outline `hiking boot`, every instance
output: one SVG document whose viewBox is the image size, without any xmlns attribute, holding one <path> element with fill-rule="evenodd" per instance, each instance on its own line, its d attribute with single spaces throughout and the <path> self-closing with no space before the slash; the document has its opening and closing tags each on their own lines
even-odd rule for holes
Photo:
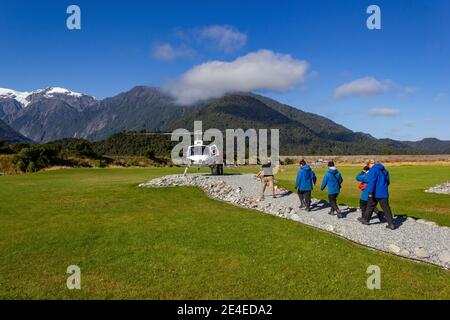
<svg viewBox="0 0 450 320">
<path fill-rule="evenodd" d="M 386 228 L 391 230 L 395 230 L 395 225 L 393 224 L 389 224 L 385 226 L 387 227 Z"/>
<path fill-rule="evenodd" d="M 363 224 L 365 225 L 369 225 L 369 222 L 362 217 L 359 217 L 357 220 Z"/>
</svg>

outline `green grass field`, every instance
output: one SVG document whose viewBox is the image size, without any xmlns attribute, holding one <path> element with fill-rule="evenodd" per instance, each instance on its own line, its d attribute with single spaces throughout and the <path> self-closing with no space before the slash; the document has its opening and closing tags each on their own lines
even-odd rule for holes
<svg viewBox="0 0 450 320">
<path fill-rule="evenodd" d="M 450 226 L 450 196 L 441 194 L 425 193 L 424 190 L 430 187 L 450 180 L 450 166 L 436 165 L 424 166 L 426 165 L 408 166 L 397 166 L 387 167 L 390 172 L 391 179 L 390 194 L 390 201 L 394 214 L 399 215 L 405 215 L 434 221 L 442 225 Z M 362 167 L 346 166 L 337 168 L 341 171 L 344 178 L 343 188 L 337 202 L 356 207 L 360 206 L 359 205 L 360 190 L 358 188 L 358 183 L 355 179 L 356 175 L 360 172 Z M 298 168 L 294 167 L 290 167 L 281 171 L 277 176 L 278 183 L 293 192 L 296 175 Z M 326 191 L 320 191 L 320 185 L 327 168 L 315 169 L 318 180 L 317 186 L 313 192 L 313 197 L 321 199 L 327 199 Z"/>
<path fill-rule="evenodd" d="M 50 171 L 27 175 L 0 177 L 0 299 L 85 299 L 89 298 L 124 299 L 306 299 L 310 298 L 351 299 L 404 299 L 409 298 L 450 299 L 450 273 L 435 266 L 412 262 L 401 258 L 367 249 L 335 236 L 297 223 L 237 207 L 207 198 L 200 189 L 190 188 L 150 189 L 137 187 L 138 183 L 170 173 L 181 172 L 180 168 L 166 169 L 70 169 Z M 66 287 L 66 267 L 74 264 L 81 267 L 81 290 L 70 291 Z M 381 290 L 369 290 L 366 286 L 368 265 L 378 265 L 382 271 Z M 439 209 L 429 214 L 438 217 L 448 217 L 442 197 L 432 205 Z M 290 180 L 290 169 L 279 176 Z M 393 181 L 401 176 L 393 170 Z M 436 176 L 430 184 L 439 182 Z M 443 170 L 438 176 L 445 177 Z M 347 199 L 353 201 L 350 193 Z"/>
</svg>

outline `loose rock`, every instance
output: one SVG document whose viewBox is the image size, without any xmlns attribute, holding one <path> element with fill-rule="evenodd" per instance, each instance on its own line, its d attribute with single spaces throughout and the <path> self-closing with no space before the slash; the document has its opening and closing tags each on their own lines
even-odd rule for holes
<svg viewBox="0 0 450 320">
<path fill-rule="evenodd" d="M 401 249 L 400 255 L 407 257 L 411 256 L 410 255 L 410 252 L 408 250 L 404 249 L 402 251 Z"/>
<path fill-rule="evenodd" d="M 416 247 L 414 250 L 415 255 L 419 258 L 429 258 L 430 256 L 427 250 L 423 247 Z"/>
<path fill-rule="evenodd" d="M 432 193 L 442 194 L 446 194 L 450 195 L 450 181 L 439 185 L 437 185 L 426 190 L 425 191 L 425 192 Z"/>
<path fill-rule="evenodd" d="M 395 254 L 399 254 L 401 252 L 401 248 L 394 244 L 390 244 L 392 245 L 389 245 L 389 251 Z"/>
</svg>

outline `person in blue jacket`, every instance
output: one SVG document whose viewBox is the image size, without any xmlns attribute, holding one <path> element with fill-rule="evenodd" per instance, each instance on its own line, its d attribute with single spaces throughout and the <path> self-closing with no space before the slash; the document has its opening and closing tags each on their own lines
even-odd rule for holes
<svg viewBox="0 0 450 320">
<path fill-rule="evenodd" d="M 372 159 L 368 163 L 369 169 L 367 191 L 369 196 L 368 200 L 368 204 L 363 216 L 363 217 L 357 219 L 362 223 L 368 225 L 376 206 L 380 203 L 384 213 L 384 215 L 388 223 L 387 228 L 394 230 L 395 228 L 392 212 L 389 203 L 389 192 L 390 178 L 389 173 L 381 163 L 375 163 Z"/>
<path fill-rule="evenodd" d="M 337 198 L 340 192 L 341 186 L 343 182 L 342 176 L 337 169 L 333 161 L 329 161 L 328 166 L 328 170 L 324 177 L 323 182 L 322 180 L 321 191 L 328 187 L 328 195 L 329 203 L 331 207 L 329 214 L 332 215 L 337 214 L 338 218 L 344 218 L 337 204 Z"/>
<path fill-rule="evenodd" d="M 360 184 L 360 191 L 361 189 L 359 208 L 360 206 L 361 215 L 363 216 L 367 208 L 369 197 L 369 193 L 367 187 L 369 180 L 369 172 L 370 168 L 367 164 L 363 169 L 362 171 L 357 174 L 356 179 Z M 384 217 L 382 213 L 380 212 L 375 208 L 374 212 L 376 213 L 380 222 L 382 222 Z"/>
<path fill-rule="evenodd" d="M 317 179 L 315 174 L 313 171 L 303 158 L 300 162 L 300 168 L 297 174 L 295 186 L 295 189 L 297 189 L 297 193 L 300 201 L 300 208 L 304 208 L 308 211 L 310 211 L 311 203 L 311 193 L 313 188 L 316 183 Z"/>
</svg>

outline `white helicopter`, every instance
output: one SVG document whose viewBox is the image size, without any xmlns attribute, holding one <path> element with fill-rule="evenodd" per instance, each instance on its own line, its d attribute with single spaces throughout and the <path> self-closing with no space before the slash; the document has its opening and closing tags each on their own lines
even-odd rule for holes
<svg viewBox="0 0 450 320">
<path fill-rule="evenodd" d="M 201 167 L 210 167 L 212 175 L 223 175 L 223 170 L 224 166 L 223 159 L 223 155 L 219 149 L 216 144 L 205 145 L 199 137 L 201 137 L 198 132 L 191 132 L 187 135 L 194 135 L 195 139 L 194 141 L 194 145 L 189 146 L 186 150 L 182 163 L 185 167 L 184 175 L 186 175 L 189 168 L 192 167 L 197 167 L 199 171 Z M 172 135 L 172 133 L 128 133 L 134 135 Z"/>
<path fill-rule="evenodd" d="M 195 140 L 194 145 L 187 147 L 186 157 L 187 165 L 183 174 L 186 175 L 189 168 L 192 167 L 198 167 L 199 170 L 202 167 L 211 167 L 211 174 L 216 175 L 223 175 L 223 155 L 215 144 L 209 145 L 205 145 L 202 140 Z"/>
</svg>

